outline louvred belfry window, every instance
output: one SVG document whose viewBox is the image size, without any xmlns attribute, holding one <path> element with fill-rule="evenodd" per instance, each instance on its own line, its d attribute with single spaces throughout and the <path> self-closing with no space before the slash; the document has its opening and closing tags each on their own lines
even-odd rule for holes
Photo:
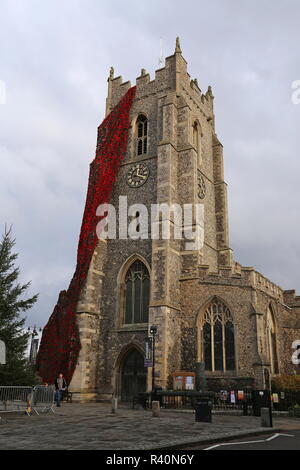
<svg viewBox="0 0 300 470">
<path fill-rule="evenodd" d="M 127 271 L 125 279 L 125 309 L 124 322 L 125 324 L 144 323 L 148 322 L 149 301 L 150 285 L 150 278 L 149 273 L 145 265 L 140 261 L 135 261 Z"/>
<path fill-rule="evenodd" d="M 205 370 L 212 371 L 228 371 L 235 370 L 235 354 L 234 331 L 234 325 L 232 315 L 228 307 L 221 302 L 216 300 L 211 303 L 205 310 L 201 325 L 203 358 L 205 365 Z"/>
<path fill-rule="evenodd" d="M 139 156 L 147 154 L 148 136 L 148 122 L 147 118 L 143 115 L 139 115 L 139 116 L 136 123 L 137 133 L 136 146 L 137 144 L 136 151 L 137 156 Z"/>
</svg>

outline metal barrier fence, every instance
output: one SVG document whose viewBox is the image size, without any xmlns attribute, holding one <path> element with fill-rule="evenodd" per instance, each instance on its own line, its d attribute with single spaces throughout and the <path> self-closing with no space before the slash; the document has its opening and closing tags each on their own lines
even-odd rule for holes
<svg viewBox="0 0 300 470">
<path fill-rule="evenodd" d="M 39 411 L 43 413 L 48 412 L 54 412 L 53 407 L 55 394 L 55 390 L 54 386 L 36 386 L 33 390 L 33 394 L 32 399 L 31 406 L 34 412 L 39 416 Z"/>
<path fill-rule="evenodd" d="M 12 412 L 21 411 L 25 412 L 29 415 L 29 409 L 33 391 L 32 387 L 12 386 L 0 386 L 0 412 Z"/>
<path fill-rule="evenodd" d="M 39 415 L 39 411 L 44 413 L 50 411 L 54 412 L 53 407 L 55 391 L 53 386 L 40 386 L 32 387 L 28 386 L 26 387 L 18 386 L 0 386 L 0 413 L 17 412 L 23 412 L 29 415 L 32 410 Z"/>
</svg>

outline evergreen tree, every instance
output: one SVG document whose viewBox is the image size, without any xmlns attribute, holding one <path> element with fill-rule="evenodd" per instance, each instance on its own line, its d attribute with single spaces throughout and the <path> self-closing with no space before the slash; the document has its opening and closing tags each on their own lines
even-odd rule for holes
<svg viewBox="0 0 300 470">
<path fill-rule="evenodd" d="M 32 307 L 37 300 L 38 294 L 24 300 L 24 295 L 30 285 L 30 281 L 26 284 L 22 285 L 18 282 L 20 271 L 15 265 L 18 254 L 12 252 L 15 242 L 11 235 L 11 229 L 6 228 L 0 244 L 0 339 L 6 344 L 6 365 L 0 365 L 0 385 L 34 385 L 37 381 L 33 367 L 29 364 L 25 354 L 28 344 L 29 334 L 23 330 L 26 318 L 22 314 Z"/>
</svg>

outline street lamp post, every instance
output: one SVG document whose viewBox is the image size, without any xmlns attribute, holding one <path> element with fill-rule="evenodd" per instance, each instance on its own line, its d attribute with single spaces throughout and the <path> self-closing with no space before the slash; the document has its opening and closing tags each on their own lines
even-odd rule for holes
<svg viewBox="0 0 300 470">
<path fill-rule="evenodd" d="M 30 351 L 29 356 L 29 363 L 31 364 L 35 364 L 36 356 L 38 348 L 37 340 L 34 338 L 39 335 L 36 329 L 36 326 L 34 325 L 31 335 Z M 28 329 L 29 333 L 31 330 L 30 326 Z M 41 332 L 41 329 L 40 330 Z"/>
<path fill-rule="evenodd" d="M 157 327 L 154 325 L 153 324 L 150 328 L 150 333 L 152 337 L 152 392 L 154 392 L 155 386 L 155 339 L 157 332 Z"/>
<path fill-rule="evenodd" d="M 6 346 L 4 342 L 5 341 L 0 340 L 0 365 L 5 365 L 6 363 Z"/>
</svg>

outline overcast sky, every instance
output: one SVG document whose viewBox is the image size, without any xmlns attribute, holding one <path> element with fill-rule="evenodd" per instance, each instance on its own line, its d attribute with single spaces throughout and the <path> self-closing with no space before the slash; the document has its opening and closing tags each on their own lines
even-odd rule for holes
<svg viewBox="0 0 300 470">
<path fill-rule="evenodd" d="M 146 68 L 153 79 L 160 52 L 160 38 L 162 38 L 164 56 L 173 55 L 176 35 L 180 36 L 182 50 L 192 77 L 197 77 L 200 88 L 204 91 L 211 85 L 215 96 L 216 127 L 218 136 L 224 145 L 225 177 L 228 184 L 230 239 L 236 260 L 247 266 L 254 266 L 265 275 L 286 289 L 296 288 L 300 294 L 300 230 L 299 137 L 300 105 L 292 104 L 291 82 L 300 79 L 300 0 L 217 0 L 203 1 L 153 0 L 149 1 L 123 0 L 0 0 L 0 82 L 6 86 L 6 104 L 0 104 L 0 224 L 3 232 L 5 223 L 13 224 L 23 281 L 32 280 L 31 293 L 40 292 L 39 300 L 27 319 L 27 325 L 43 326 L 52 312 L 60 290 L 67 288 L 74 271 L 78 239 L 86 193 L 89 164 L 94 155 L 97 128 L 104 116 L 108 72 L 111 65 L 115 66 L 115 73 L 134 84 L 141 68 Z"/>
</svg>

